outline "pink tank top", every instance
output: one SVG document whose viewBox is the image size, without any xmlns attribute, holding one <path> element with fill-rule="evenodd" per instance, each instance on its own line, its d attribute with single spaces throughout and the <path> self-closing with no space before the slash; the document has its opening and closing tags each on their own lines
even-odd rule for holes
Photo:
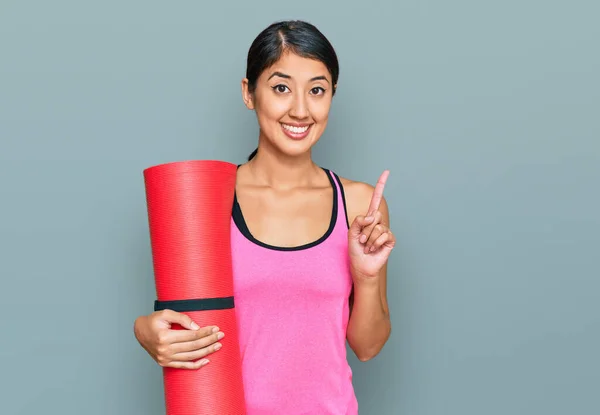
<svg viewBox="0 0 600 415">
<path fill-rule="evenodd" d="M 231 232 L 235 306 L 238 325 L 245 393 L 248 415 L 358 415 L 358 406 L 352 383 L 352 372 L 346 357 L 346 332 L 349 316 L 348 298 L 352 287 L 352 278 L 349 270 L 347 236 L 348 224 L 343 187 L 337 175 L 324 168 L 333 188 L 333 206 L 329 228 L 323 236 L 314 242 L 294 248 L 271 246 L 257 240 L 251 235 L 245 223 L 241 209 L 235 197 L 232 215 Z"/>
</svg>

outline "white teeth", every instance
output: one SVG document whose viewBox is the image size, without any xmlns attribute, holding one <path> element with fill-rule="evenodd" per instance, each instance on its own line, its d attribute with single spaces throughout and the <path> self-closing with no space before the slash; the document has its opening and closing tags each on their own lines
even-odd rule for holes
<svg viewBox="0 0 600 415">
<path fill-rule="evenodd" d="M 286 125 L 287 124 L 282 124 L 284 128 L 292 132 L 297 134 L 306 132 L 309 127 L 310 126 L 301 127 L 297 127 Z"/>
</svg>

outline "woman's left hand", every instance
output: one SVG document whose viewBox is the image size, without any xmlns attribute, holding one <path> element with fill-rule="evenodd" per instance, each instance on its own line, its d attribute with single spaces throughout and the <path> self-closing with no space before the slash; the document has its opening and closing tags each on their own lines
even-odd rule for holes
<svg viewBox="0 0 600 415">
<path fill-rule="evenodd" d="M 383 192 L 386 181 L 389 175 L 389 171 L 385 170 L 380 177 L 374 191 L 367 214 L 357 216 L 350 227 L 348 234 L 349 252 L 352 274 L 355 279 L 374 278 L 378 276 L 380 271 L 386 263 L 392 250 L 395 245 L 396 239 L 385 220 L 384 216 L 380 210 L 380 206 L 383 196 Z"/>
</svg>

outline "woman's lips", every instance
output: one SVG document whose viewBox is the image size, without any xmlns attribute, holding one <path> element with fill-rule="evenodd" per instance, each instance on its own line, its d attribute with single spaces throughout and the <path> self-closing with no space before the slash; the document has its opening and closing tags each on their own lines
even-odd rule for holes
<svg viewBox="0 0 600 415">
<path fill-rule="evenodd" d="M 282 127 L 283 132 L 290 138 L 294 140 L 302 140 L 308 135 L 313 124 L 306 125 L 300 126 L 296 126 L 288 124 L 280 123 Z"/>
</svg>

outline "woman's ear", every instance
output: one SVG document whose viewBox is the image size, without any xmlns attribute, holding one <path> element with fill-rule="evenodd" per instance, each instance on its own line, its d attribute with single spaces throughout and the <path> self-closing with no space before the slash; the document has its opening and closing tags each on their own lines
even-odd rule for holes
<svg viewBox="0 0 600 415">
<path fill-rule="evenodd" d="M 250 92 L 249 88 L 248 79 L 244 78 L 241 82 L 242 96 L 244 103 L 248 109 L 253 110 L 254 110 L 254 100 L 253 93 Z"/>
</svg>

